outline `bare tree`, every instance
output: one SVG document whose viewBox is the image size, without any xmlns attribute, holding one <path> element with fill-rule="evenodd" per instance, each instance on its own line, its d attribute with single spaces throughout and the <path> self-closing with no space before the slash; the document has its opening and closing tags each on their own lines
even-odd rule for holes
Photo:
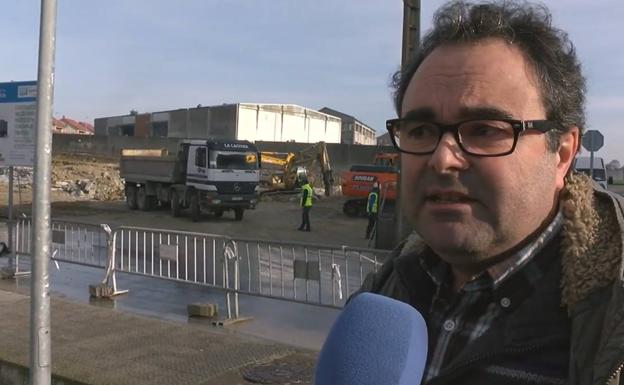
<svg viewBox="0 0 624 385">
<path fill-rule="evenodd" d="M 619 161 L 617 160 L 612 160 L 606 165 L 606 169 L 609 170 L 615 170 L 621 168 L 621 165 Z"/>
</svg>

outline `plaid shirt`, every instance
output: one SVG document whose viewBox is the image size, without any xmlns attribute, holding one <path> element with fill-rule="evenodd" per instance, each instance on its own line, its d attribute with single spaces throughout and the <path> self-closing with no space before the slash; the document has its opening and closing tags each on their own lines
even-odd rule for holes
<svg viewBox="0 0 624 385">
<path fill-rule="evenodd" d="M 562 216 L 560 212 L 537 238 L 503 261 L 491 267 L 487 271 L 467 282 L 459 292 L 455 293 L 450 283 L 451 279 L 450 266 L 434 256 L 424 257 L 420 262 L 437 287 L 428 316 L 429 340 L 429 357 L 423 383 L 435 378 L 466 346 L 485 333 L 502 311 L 512 305 L 510 297 L 505 295 L 506 290 L 498 290 L 504 282 L 514 292 L 526 292 L 543 276 L 542 266 L 532 258 L 551 240 L 557 235 L 562 226 Z"/>
</svg>

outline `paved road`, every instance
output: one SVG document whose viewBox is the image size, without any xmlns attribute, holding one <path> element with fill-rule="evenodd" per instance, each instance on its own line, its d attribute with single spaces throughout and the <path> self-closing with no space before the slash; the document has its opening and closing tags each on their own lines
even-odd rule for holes
<svg viewBox="0 0 624 385">
<path fill-rule="evenodd" d="M 193 303 L 216 303 L 222 316 L 226 315 L 225 295 L 222 291 L 201 286 L 121 273 L 117 275 L 118 288 L 130 290 L 128 294 L 122 295 L 112 300 L 95 300 L 89 297 L 88 286 L 99 283 L 104 276 L 104 270 L 60 262 L 58 270 L 53 262 L 50 266 L 52 295 L 72 301 L 129 312 L 181 323 L 193 323 L 211 329 L 210 321 L 187 317 L 187 305 Z M 251 321 L 241 323 L 228 327 L 229 331 L 266 339 L 299 347 L 315 350 L 320 349 L 326 334 L 338 313 L 336 309 L 308 305 L 252 296 L 240 296 L 241 317 L 253 317 Z M 23 294 L 27 294 L 30 287 L 30 277 L 25 277 L 14 280 L 0 280 L 0 289 L 9 290 Z M 27 270 L 29 265 L 24 265 L 22 269 Z"/>
<path fill-rule="evenodd" d="M 274 379 L 278 377 L 290 383 L 309 384 L 316 353 L 279 344 L 236 335 L 198 325 L 187 325 L 141 317 L 109 309 L 62 300 L 53 296 L 51 301 L 52 315 L 52 375 L 63 379 L 63 383 L 97 385 L 165 385 L 176 384 L 199 385 L 235 385 L 250 384 L 242 378 L 256 378 L 260 375 L 273 374 Z M 29 344 L 29 316 L 30 300 L 28 296 L 0 289 L 0 323 L 0 368 L 2 372 L 0 382 L 10 384 L 25 383 L 15 373 L 15 368 L 21 368 L 22 378 L 27 374 Z M 7 367 L 11 369 L 11 373 L 4 371 Z"/>
<path fill-rule="evenodd" d="M 621 195 L 624 195 L 624 185 L 609 185 L 607 189 Z"/>
</svg>

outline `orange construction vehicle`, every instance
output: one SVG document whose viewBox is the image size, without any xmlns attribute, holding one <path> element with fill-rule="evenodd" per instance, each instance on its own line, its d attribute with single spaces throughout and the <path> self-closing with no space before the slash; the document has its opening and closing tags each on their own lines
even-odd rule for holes
<svg viewBox="0 0 624 385">
<path fill-rule="evenodd" d="M 399 153 L 381 153 L 381 152 L 375 154 L 373 163 L 376 165 L 385 166 L 390 166 L 394 168 L 397 168 L 399 156 Z"/>
<path fill-rule="evenodd" d="M 354 165 L 346 172 L 342 174 L 342 193 L 347 199 L 343 206 L 343 212 L 349 216 L 361 216 L 366 215 L 366 211 L 367 197 L 375 182 L 379 182 L 380 194 L 380 200 L 393 203 L 396 199 L 396 188 L 398 179 L 398 175 L 396 167 L 398 158 L 398 154 L 390 153 L 379 153 L 375 155 L 374 164 L 370 165 Z"/>
</svg>

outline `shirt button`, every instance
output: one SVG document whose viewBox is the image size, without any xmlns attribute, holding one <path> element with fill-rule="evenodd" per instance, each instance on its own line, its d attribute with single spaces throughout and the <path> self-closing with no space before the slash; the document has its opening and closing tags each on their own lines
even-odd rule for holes
<svg viewBox="0 0 624 385">
<path fill-rule="evenodd" d="M 511 304 L 511 300 L 509 298 L 505 297 L 500 300 L 500 305 L 504 308 L 508 308 Z"/>
<path fill-rule="evenodd" d="M 445 330 L 448 332 L 450 332 L 454 330 L 456 326 L 456 323 L 452 320 L 446 320 L 443 325 L 444 330 Z"/>
</svg>

